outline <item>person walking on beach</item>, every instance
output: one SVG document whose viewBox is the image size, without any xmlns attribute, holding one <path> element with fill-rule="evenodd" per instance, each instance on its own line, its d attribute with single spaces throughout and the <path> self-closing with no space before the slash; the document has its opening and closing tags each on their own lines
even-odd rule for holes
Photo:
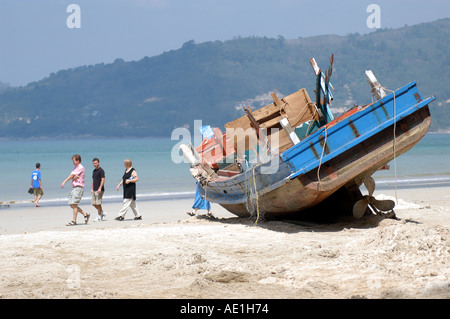
<svg viewBox="0 0 450 319">
<path fill-rule="evenodd" d="M 134 219 L 137 220 L 143 219 L 138 210 L 136 203 L 136 184 L 139 179 L 136 170 L 132 166 L 132 162 L 129 158 L 124 160 L 125 171 L 121 181 L 116 188 L 117 192 L 123 184 L 123 205 L 118 215 L 115 219 L 119 221 L 123 221 L 128 208 L 131 208 L 135 216 Z"/>
<path fill-rule="evenodd" d="M 72 156 L 72 161 L 75 167 L 73 171 L 69 175 L 62 183 L 60 188 L 64 188 L 65 183 L 70 180 L 72 180 L 72 189 L 69 195 L 69 204 L 73 211 L 73 217 L 72 221 L 67 224 L 67 226 L 72 226 L 76 225 L 77 215 L 79 212 L 84 216 L 85 224 L 87 224 L 90 216 L 90 214 L 85 212 L 78 206 L 81 201 L 84 192 L 85 178 L 85 168 L 81 164 L 81 157 L 78 153 Z"/>
<path fill-rule="evenodd" d="M 33 188 L 34 198 L 34 202 L 36 207 L 40 207 L 38 203 L 41 198 L 44 194 L 42 185 L 40 167 L 40 163 L 36 163 L 35 167 L 37 168 L 32 172 L 31 179 L 31 187 Z"/>
<path fill-rule="evenodd" d="M 92 175 L 93 183 L 92 181 L 91 193 L 92 197 L 91 204 L 96 208 L 98 213 L 96 221 L 102 221 L 103 217 L 107 215 L 103 210 L 102 205 L 102 200 L 104 192 L 105 174 L 104 170 L 100 166 L 100 162 L 98 158 L 94 158 L 92 162 L 93 162 L 94 169 Z"/>
<path fill-rule="evenodd" d="M 197 181 L 196 186 L 196 193 L 194 203 L 192 207 L 193 210 L 189 212 L 186 213 L 191 216 L 195 216 L 197 213 L 198 209 L 203 209 L 207 210 L 207 215 L 212 218 L 211 207 L 210 202 L 203 198 L 201 196 L 199 192 L 199 184 Z"/>
</svg>

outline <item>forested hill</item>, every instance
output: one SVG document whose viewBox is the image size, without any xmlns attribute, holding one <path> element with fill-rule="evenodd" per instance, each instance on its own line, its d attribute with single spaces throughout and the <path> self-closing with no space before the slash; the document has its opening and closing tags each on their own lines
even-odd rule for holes
<svg viewBox="0 0 450 319">
<path fill-rule="evenodd" d="M 160 55 L 129 62 L 118 59 L 113 63 L 84 66 L 56 72 L 41 80 L 18 88 L 0 89 L 0 137 L 50 137 L 83 136 L 127 137 L 136 136 L 169 136 L 175 127 L 193 127 L 194 120 L 223 128 L 224 123 L 244 114 L 239 105 L 250 105 L 257 107 L 272 102 L 266 99 L 270 92 L 277 90 L 280 97 L 305 87 L 313 99 L 315 78 L 308 60 L 313 56 L 322 68 L 328 68 L 329 57 L 334 53 L 335 62 L 332 80 L 335 90 L 333 107 L 341 111 L 357 104 L 364 104 L 371 101 L 370 88 L 364 76 L 365 69 L 371 69 L 383 86 L 393 90 L 415 80 L 424 98 L 434 94 L 438 99 L 431 104 L 432 130 L 450 129 L 450 90 L 448 83 L 450 68 L 450 19 L 442 19 L 434 22 L 394 29 L 381 29 L 365 35 L 353 34 L 342 36 L 329 35 L 294 39 L 253 37 L 196 44 L 193 40 L 186 42 L 180 49 L 166 52 Z"/>
</svg>

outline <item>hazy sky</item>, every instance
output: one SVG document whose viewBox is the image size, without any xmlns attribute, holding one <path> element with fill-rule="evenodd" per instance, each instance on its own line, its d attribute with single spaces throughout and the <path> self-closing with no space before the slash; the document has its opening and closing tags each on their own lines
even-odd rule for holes
<svg viewBox="0 0 450 319">
<path fill-rule="evenodd" d="M 362 34 L 374 31 L 367 26 L 367 18 L 374 12 L 366 12 L 370 3 L 379 5 L 381 28 L 394 28 L 450 17 L 450 0 L 276 0 L 52 0 L 0 0 L 0 81 L 16 86 L 39 80 L 58 70 L 104 62 L 110 63 L 119 57 L 126 61 L 139 60 L 145 56 L 152 56 L 181 47 L 184 42 L 193 40 L 197 43 L 219 40 L 224 41 L 237 36 L 259 36 L 276 37 L 280 35 L 286 39 L 326 34 L 344 35 L 357 32 Z M 77 4 L 80 9 L 79 18 L 68 22 L 80 22 L 80 28 L 68 28 L 67 19 L 77 12 L 67 9 L 70 4 Z"/>
</svg>

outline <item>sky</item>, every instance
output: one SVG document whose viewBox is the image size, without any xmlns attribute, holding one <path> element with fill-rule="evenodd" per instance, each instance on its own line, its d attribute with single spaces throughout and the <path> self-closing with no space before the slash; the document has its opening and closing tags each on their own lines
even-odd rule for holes
<svg viewBox="0 0 450 319">
<path fill-rule="evenodd" d="M 252 0 L 0 0 L 0 81 L 13 86 L 19 86 L 42 79 L 59 70 L 100 63 L 111 63 L 118 58 L 128 61 L 139 60 L 146 56 L 155 56 L 167 51 L 179 49 L 185 42 L 193 40 L 197 43 L 220 40 L 224 41 L 239 37 L 257 36 L 275 38 L 279 36 L 289 39 L 327 34 L 345 35 L 351 33 L 364 34 L 375 31 L 376 27 L 387 28 L 397 28 L 450 17 L 450 0 Z M 375 3 L 376 9 L 368 6 Z"/>
</svg>

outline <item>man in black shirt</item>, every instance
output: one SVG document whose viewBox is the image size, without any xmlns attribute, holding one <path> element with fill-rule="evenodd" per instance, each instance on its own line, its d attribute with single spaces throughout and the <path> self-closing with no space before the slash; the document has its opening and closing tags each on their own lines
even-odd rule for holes
<svg viewBox="0 0 450 319">
<path fill-rule="evenodd" d="M 100 166 L 98 158 L 94 158 L 93 163 L 94 169 L 92 175 L 93 181 L 91 190 L 92 198 L 92 205 L 96 208 L 98 212 L 97 221 L 101 221 L 106 214 L 102 208 L 102 199 L 104 191 L 105 176 L 105 172 Z"/>
</svg>

